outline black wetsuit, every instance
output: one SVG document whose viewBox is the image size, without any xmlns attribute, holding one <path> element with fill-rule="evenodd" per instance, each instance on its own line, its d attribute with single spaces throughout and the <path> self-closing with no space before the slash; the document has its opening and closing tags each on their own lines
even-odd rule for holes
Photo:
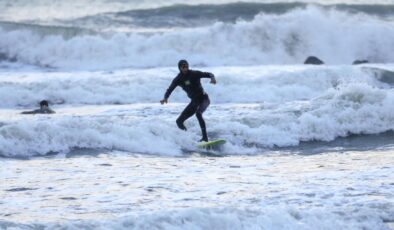
<svg viewBox="0 0 394 230">
<path fill-rule="evenodd" d="M 187 130 L 183 123 L 195 113 L 202 131 L 202 140 L 208 141 L 205 122 L 202 116 L 202 114 L 206 109 L 209 106 L 210 102 L 208 95 L 204 91 L 201 84 L 201 78 L 212 78 L 213 74 L 206 72 L 196 71 L 192 70 L 188 70 L 186 74 L 179 73 L 172 82 L 165 94 L 164 98 L 168 99 L 171 94 L 176 87 L 179 86 L 186 92 L 191 101 L 177 119 L 176 122 L 178 127 L 183 130 Z"/>
<path fill-rule="evenodd" d="M 41 109 L 37 109 L 32 111 L 25 111 L 20 114 L 52 114 L 56 112 L 48 108 L 39 108 Z"/>
</svg>

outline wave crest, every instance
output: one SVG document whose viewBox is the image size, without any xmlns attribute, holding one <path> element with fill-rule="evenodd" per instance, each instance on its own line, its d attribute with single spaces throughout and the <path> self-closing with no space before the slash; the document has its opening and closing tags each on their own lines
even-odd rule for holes
<svg viewBox="0 0 394 230">
<path fill-rule="evenodd" d="M 0 39 L 0 52 L 10 57 L 15 57 L 21 63 L 32 65 L 62 68 L 85 69 L 107 69 L 125 67 L 146 67 L 173 66 L 176 61 L 185 57 L 195 64 L 205 66 L 230 65 L 283 64 L 294 64 L 303 63 L 307 56 L 314 55 L 319 57 L 328 64 L 350 64 L 356 59 L 366 59 L 372 62 L 394 62 L 394 55 L 388 47 L 394 47 L 394 28 L 391 23 L 367 16 L 349 14 L 334 10 L 327 12 L 318 7 L 310 7 L 279 15 L 272 15 L 260 14 L 251 21 L 238 21 L 234 24 L 218 23 L 211 26 L 191 29 L 177 30 L 163 33 L 147 34 L 130 33 L 132 34 L 117 33 L 112 35 L 79 35 L 66 39 L 61 36 L 38 32 L 34 29 L 8 31 L 1 28 Z"/>
</svg>

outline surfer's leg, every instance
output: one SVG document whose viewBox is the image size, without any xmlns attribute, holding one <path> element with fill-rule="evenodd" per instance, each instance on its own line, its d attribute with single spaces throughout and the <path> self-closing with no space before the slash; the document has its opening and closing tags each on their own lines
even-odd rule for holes
<svg viewBox="0 0 394 230">
<path fill-rule="evenodd" d="M 208 139 L 207 135 L 205 122 L 204 120 L 201 112 L 196 112 L 196 116 L 198 120 L 202 133 L 202 139 L 199 141 L 208 141 Z"/>
<path fill-rule="evenodd" d="M 207 94 L 204 94 L 202 102 L 200 103 L 198 107 L 197 112 L 200 112 L 202 114 L 207 108 L 210 104 L 210 100 Z"/>
<path fill-rule="evenodd" d="M 206 125 L 202 115 L 203 113 L 206 109 L 209 106 L 210 102 L 208 95 L 204 95 L 204 99 L 203 100 L 200 104 L 196 112 L 196 116 L 198 120 L 202 133 L 202 137 L 201 141 L 208 141 L 208 138 L 206 130 Z"/>
<path fill-rule="evenodd" d="M 181 129 L 186 131 L 187 130 L 185 126 L 184 125 L 184 121 L 185 121 L 189 118 L 196 112 L 197 108 L 196 103 L 193 102 L 193 101 L 188 104 L 188 105 L 183 111 L 179 117 L 177 118 L 176 122 L 178 127 Z"/>
</svg>

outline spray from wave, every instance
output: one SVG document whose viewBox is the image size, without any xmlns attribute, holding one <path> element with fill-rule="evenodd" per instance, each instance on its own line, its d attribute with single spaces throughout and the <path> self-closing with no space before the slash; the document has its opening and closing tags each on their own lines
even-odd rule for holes
<svg viewBox="0 0 394 230">
<path fill-rule="evenodd" d="M 309 54 L 318 56 L 329 64 L 350 64 L 356 59 L 367 59 L 373 62 L 394 62 L 394 55 L 389 48 L 394 46 L 394 30 L 393 23 L 365 15 L 351 15 L 345 12 L 334 10 L 327 11 L 321 8 L 311 6 L 304 9 L 295 10 L 281 15 L 258 14 L 252 21 L 238 21 L 234 24 L 218 22 L 211 26 L 179 30 L 162 33 L 145 34 L 133 33 L 123 33 L 90 35 L 80 34 L 68 38 L 35 28 L 14 30 L 2 28 L 0 35 L 0 52 L 5 59 L 12 59 L 24 64 L 46 67 L 81 69 L 106 69 L 126 67 L 149 67 L 172 66 L 178 59 L 186 57 L 193 63 L 200 66 L 276 64 L 301 64 Z"/>
<path fill-rule="evenodd" d="M 349 136 L 353 134 L 377 134 L 393 130 L 393 114 L 394 96 L 390 83 L 386 81 L 383 73 L 375 76 L 370 70 L 364 71 L 364 67 L 305 67 L 298 70 L 292 67 L 285 71 L 272 68 L 259 67 L 239 68 L 221 68 L 212 72 L 217 73 L 220 86 L 213 89 L 205 87 L 214 100 L 209 110 L 206 112 L 210 138 L 225 138 L 228 142 L 222 152 L 226 154 L 253 154 L 265 148 L 297 146 L 302 142 L 319 141 L 332 141 L 336 138 Z M 120 76 L 113 74 L 106 74 L 99 78 L 76 76 L 74 80 L 69 76 L 48 75 L 41 80 L 34 78 L 13 79 L 14 83 L 5 83 L 1 90 L 5 103 L 24 103 L 41 98 L 63 99 L 67 104 L 80 103 L 94 104 L 90 106 L 73 105 L 70 113 L 66 108 L 55 109 L 58 113 L 50 117 L 42 116 L 27 117 L 16 113 L 18 111 L 4 112 L 3 119 L 0 123 L 0 155 L 7 157 L 26 157 L 69 151 L 80 148 L 119 150 L 149 154 L 173 155 L 195 150 L 194 142 L 199 139 L 200 130 L 196 121 L 192 118 L 186 122 L 189 132 L 184 132 L 175 126 L 175 117 L 184 108 L 185 104 L 171 103 L 165 110 L 157 101 L 163 96 L 164 90 L 170 80 L 171 71 L 153 69 L 133 72 Z M 184 93 L 179 90 L 171 96 L 171 102 L 185 101 Z M 107 105 L 115 102 L 127 103 L 127 105 Z M 12 97 L 16 92 L 20 97 Z"/>
</svg>

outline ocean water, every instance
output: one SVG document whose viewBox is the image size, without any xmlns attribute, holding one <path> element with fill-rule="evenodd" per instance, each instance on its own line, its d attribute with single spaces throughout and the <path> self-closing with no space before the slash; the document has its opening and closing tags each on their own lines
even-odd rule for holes
<svg viewBox="0 0 394 230">
<path fill-rule="evenodd" d="M 0 229 L 394 229 L 394 2 L 388 0 L 376 1 L 240 1 L 222 0 L 215 3 L 203 0 L 184 2 L 175 0 L 167 1 L 82 0 L 75 3 L 54 0 L 12 1 L 0 1 Z M 187 132 L 177 129 L 175 121 L 189 100 L 180 88 L 174 91 L 167 105 L 159 105 L 164 93 L 177 72 L 178 59 L 187 59 L 192 69 L 215 73 L 218 83 L 212 86 L 207 79 L 201 81 L 211 100 L 211 105 L 204 114 L 210 139 L 224 138 L 228 142 L 219 149 L 206 151 L 195 147 L 201 132 L 195 117 L 186 120 Z M 37 109 L 39 100 L 48 99 L 55 115 L 21 115 L 22 111 Z M 326 63 L 320 66 L 303 64 L 307 56 L 316 56 Z M 351 65 L 355 60 L 369 60 L 365 65 Z"/>
</svg>

